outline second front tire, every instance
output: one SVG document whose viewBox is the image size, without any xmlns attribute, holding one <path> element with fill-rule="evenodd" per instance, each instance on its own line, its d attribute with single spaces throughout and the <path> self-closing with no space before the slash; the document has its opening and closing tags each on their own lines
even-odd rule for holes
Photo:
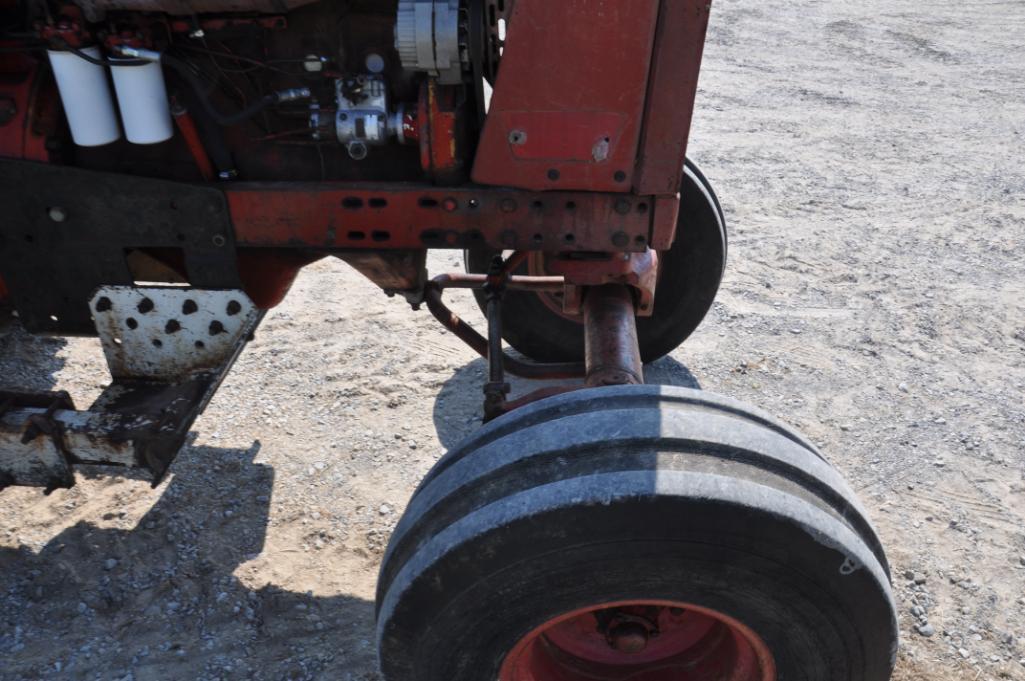
<svg viewBox="0 0 1025 681">
<path fill-rule="evenodd" d="M 416 492 L 394 534 L 382 566 L 378 590 L 378 636 L 382 669 L 387 681 L 677 681 L 684 677 L 710 681 L 886 681 L 893 667 L 898 632 L 885 558 L 876 536 L 850 489 L 807 440 L 765 414 L 728 399 L 686 389 L 652 386 L 625 386 L 580 391 L 536 403 L 496 420 L 444 457 Z"/>
</svg>

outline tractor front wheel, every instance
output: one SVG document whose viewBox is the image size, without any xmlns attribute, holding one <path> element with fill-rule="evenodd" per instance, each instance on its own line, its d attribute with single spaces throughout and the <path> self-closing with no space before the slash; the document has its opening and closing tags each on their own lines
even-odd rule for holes
<svg viewBox="0 0 1025 681">
<path fill-rule="evenodd" d="M 773 419 L 732 400 L 686 389 L 656 386 L 624 386 L 583 390 L 539 402 L 497 419 L 445 456 L 417 490 L 394 534 L 383 563 L 378 588 L 378 638 L 382 669 L 387 681 L 674 681 L 685 678 L 708 681 L 884 681 L 890 678 L 896 649 L 897 627 L 886 562 L 879 541 L 850 489 L 807 440 Z"/>
<path fill-rule="evenodd" d="M 711 307 L 723 276 L 727 254 L 727 235 L 724 215 L 712 186 L 694 163 L 687 160 L 680 192 L 680 207 L 675 241 L 669 250 L 659 253 L 659 273 L 652 316 L 637 318 L 639 348 L 643 362 L 651 362 L 671 352 L 695 331 Z M 581 317 L 563 314 L 561 294 L 508 291 L 502 300 L 502 329 L 504 339 L 515 349 L 531 359 L 543 362 L 581 361 L 584 356 L 584 331 Z M 466 270 L 472 273 L 486 273 L 498 251 L 480 248 L 466 251 L 464 258 Z M 546 275 L 548 254 L 537 252 L 515 274 Z M 474 291 L 480 307 L 486 311 L 485 293 Z"/>
</svg>

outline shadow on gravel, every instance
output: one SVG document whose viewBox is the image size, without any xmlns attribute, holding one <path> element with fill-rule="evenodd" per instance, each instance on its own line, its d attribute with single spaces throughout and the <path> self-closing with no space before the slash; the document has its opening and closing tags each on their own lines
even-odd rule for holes
<svg viewBox="0 0 1025 681">
<path fill-rule="evenodd" d="M 260 442 L 245 450 L 186 446 L 174 468 L 175 475 L 155 505 L 133 526 L 119 527 L 118 501 L 138 496 L 138 486 L 112 480 L 102 491 L 109 508 L 87 508 L 90 519 L 68 528 L 41 548 L 0 549 L 0 660 L 0 679 L 74 678 L 131 679 L 298 679 L 331 678 L 354 681 L 376 679 L 372 673 L 351 671 L 374 669 L 374 603 L 346 596 L 320 598 L 273 587 L 249 588 L 234 575 L 263 550 L 274 475 L 271 467 L 254 463 Z M 63 506 L 47 505 L 46 513 L 70 512 L 75 505 L 96 506 L 90 495 L 69 496 Z"/>
<path fill-rule="evenodd" d="M 487 379 L 487 364 L 484 359 L 476 359 L 458 369 L 443 385 L 436 398 L 433 411 L 433 420 L 439 440 L 446 449 L 451 449 L 481 426 L 483 394 L 483 387 Z M 697 389 L 702 388 L 697 379 L 686 366 L 668 356 L 644 366 L 646 384 L 669 385 Z M 565 385 L 581 385 L 582 381 L 534 381 L 507 376 L 512 389 L 510 395 L 515 398 L 542 387 Z"/>
<path fill-rule="evenodd" d="M 64 338 L 33 336 L 25 331 L 16 317 L 11 314 L 10 310 L 0 305 L 0 390 L 5 389 L 16 391 L 43 391 L 51 389 L 56 383 L 55 374 L 63 368 L 65 360 L 57 354 L 66 344 Z"/>
</svg>

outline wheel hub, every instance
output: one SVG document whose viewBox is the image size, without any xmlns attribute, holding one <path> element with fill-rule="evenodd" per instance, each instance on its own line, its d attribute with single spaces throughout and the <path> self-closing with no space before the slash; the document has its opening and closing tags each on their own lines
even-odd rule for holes
<svg viewBox="0 0 1025 681">
<path fill-rule="evenodd" d="M 761 638 L 743 624 L 721 613 L 680 603 L 657 601 L 607 604 L 583 609 L 552 619 L 523 638 L 504 660 L 498 681 L 681 681 L 686 678 L 707 681 L 776 681 L 775 665 L 771 653 Z"/>
</svg>

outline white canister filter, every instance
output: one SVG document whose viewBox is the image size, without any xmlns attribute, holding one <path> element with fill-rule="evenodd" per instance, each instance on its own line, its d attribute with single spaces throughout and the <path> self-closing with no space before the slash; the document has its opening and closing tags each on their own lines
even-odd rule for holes
<svg viewBox="0 0 1025 681">
<path fill-rule="evenodd" d="M 174 134 L 165 82 L 160 62 L 153 62 L 140 66 L 116 66 L 118 59 L 111 59 L 111 70 L 122 120 L 128 141 L 137 144 L 153 144 L 169 140 Z"/>
<path fill-rule="evenodd" d="M 108 144 L 120 138 L 120 131 L 107 78 L 105 67 L 91 63 L 69 51 L 48 50 L 48 54 L 73 139 L 77 145 L 90 147 Z M 87 55 L 99 59 L 101 55 L 98 47 L 93 46 L 80 49 Z"/>
</svg>

